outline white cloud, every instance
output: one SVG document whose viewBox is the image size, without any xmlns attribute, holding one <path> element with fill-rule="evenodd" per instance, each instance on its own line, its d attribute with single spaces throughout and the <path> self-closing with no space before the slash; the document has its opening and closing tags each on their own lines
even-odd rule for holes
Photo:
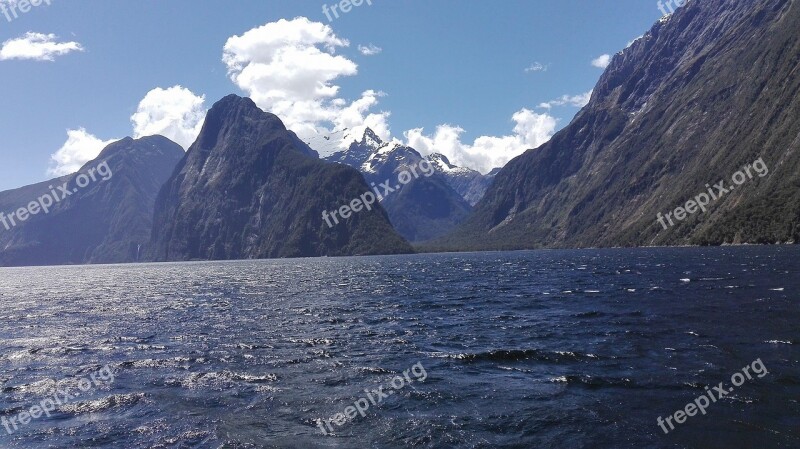
<svg viewBox="0 0 800 449">
<path fill-rule="evenodd" d="M 607 54 L 604 54 L 600 56 L 591 61 L 591 65 L 598 68 L 605 69 L 610 64 L 611 60 L 611 55 Z"/>
<path fill-rule="evenodd" d="M 583 94 L 575 95 L 564 95 L 558 99 L 543 103 L 540 103 L 539 108 L 550 109 L 555 106 L 563 106 L 584 107 L 589 103 L 593 90 L 591 90 Z"/>
<path fill-rule="evenodd" d="M 186 149 L 195 141 L 202 127 L 207 110 L 204 104 L 206 96 L 198 96 L 188 89 L 177 85 L 166 89 L 158 88 L 149 91 L 138 105 L 137 112 L 130 117 L 133 127 L 134 138 L 155 135 L 162 135 L 177 143 Z"/>
<path fill-rule="evenodd" d="M 511 135 L 499 137 L 483 136 L 479 137 L 471 144 L 466 144 L 461 141 L 462 128 L 450 125 L 439 125 L 432 136 L 425 135 L 422 128 L 413 129 L 404 133 L 409 146 L 413 147 L 425 155 L 436 152 L 444 154 L 454 165 L 469 167 L 486 173 L 494 168 L 503 166 L 515 157 L 529 149 L 536 148 L 548 141 L 555 132 L 557 121 L 554 117 L 546 114 L 538 114 L 526 109 L 522 109 L 513 115 L 512 119 L 516 124 Z"/>
<path fill-rule="evenodd" d="M 644 37 L 644 35 L 641 35 L 627 43 L 625 48 L 627 49 L 628 48 L 635 43 L 635 42 Z"/>
<path fill-rule="evenodd" d="M 539 62 L 534 62 L 532 65 L 525 69 L 526 74 L 527 73 L 538 72 L 546 72 L 549 68 L 549 64 L 545 65 Z"/>
<path fill-rule="evenodd" d="M 83 128 L 67 131 L 68 138 L 61 148 L 54 153 L 51 157 L 50 166 L 47 171 L 48 176 L 61 176 L 77 172 L 86 162 L 96 158 L 105 147 L 111 143 L 120 139 L 112 139 L 104 141 L 89 133 Z"/>
<path fill-rule="evenodd" d="M 23 36 L 5 41 L 0 49 L 0 60 L 11 60 L 15 59 L 43 61 L 53 61 L 56 56 L 61 56 L 76 51 L 85 51 L 79 42 L 56 42 L 57 36 L 54 34 L 47 34 L 28 32 Z"/>
<path fill-rule="evenodd" d="M 349 46 L 349 41 L 336 36 L 330 26 L 301 17 L 290 20 L 282 19 L 250 30 L 241 35 L 229 38 L 224 47 L 223 56 L 231 80 L 240 88 L 261 108 L 279 116 L 289 128 L 305 139 L 320 133 L 330 133 L 331 129 L 340 129 L 369 125 L 383 138 L 389 138 L 388 112 L 375 113 L 370 110 L 377 105 L 377 98 L 383 94 L 373 90 L 364 91 L 360 98 L 352 102 L 338 97 L 340 87 L 334 83 L 338 78 L 357 75 L 357 64 L 343 56 L 334 54 L 337 48 Z"/>
<path fill-rule="evenodd" d="M 359 52 L 363 55 L 367 56 L 371 56 L 379 54 L 383 51 L 383 49 L 374 45 L 370 43 L 368 46 L 360 45 L 358 47 Z"/>
</svg>

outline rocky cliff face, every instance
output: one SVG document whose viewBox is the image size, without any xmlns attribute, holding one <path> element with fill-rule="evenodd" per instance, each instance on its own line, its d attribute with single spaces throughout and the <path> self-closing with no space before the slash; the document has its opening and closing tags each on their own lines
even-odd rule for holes
<svg viewBox="0 0 800 449">
<path fill-rule="evenodd" d="M 655 25 L 646 35 L 615 56 L 594 90 L 591 101 L 568 126 L 540 148 L 526 152 L 503 168 L 467 223 L 441 243 L 443 247 L 465 249 L 500 249 L 550 247 L 573 247 L 797 242 L 800 232 L 800 11 L 800 3 L 789 0 L 695 0 Z M 733 187 L 732 176 L 761 157 L 770 173 L 764 177 L 756 176 L 705 206 L 706 212 L 696 212 L 663 227 L 658 221 L 658 214 L 672 213 L 712 187 L 721 180 Z"/>
<path fill-rule="evenodd" d="M 136 262 L 141 260 L 151 233 L 153 207 L 159 190 L 185 152 L 180 146 L 161 136 L 136 139 L 127 138 L 110 145 L 93 161 L 86 164 L 78 173 L 10 191 L 0 193 L 0 209 L 5 224 L 0 223 L 0 265 L 6 266 Z"/>
<path fill-rule="evenodd" d="M 370 211 L 364 210 L 330 228 L 323 219 L 323 212 L 336 210 L 372 190 L 357 171 L 349 167 L 320 161 L 316 153 L 285 128 L 278 117 L 260 110 L 251 100 L 231 95 L 216 103 L 209 112 L 200 134 L 161 191 L 156 204 L 151 257 L 156 260 L 208 260 L 405 253 L 412 251 L 408 243 L 393 230 L 384 209 L 377 205 Z"/>
<path fill-rule="evenodd" d="M 471 206 L 452 186 L 448 178 L 441 172 L 436 170 L 436 166 L 413 149 L 395 142 L 383 142 L 372 130 L 367 129 L 360 141 L 353 142 L 348 149 L 329 155 L 326 160 L 350 166 L 359 170 L 370 184 L 378 186 L 388 181 L 393 191 L 385 195 L 382 204 L 387 211 L 393 225 L 402 236 L 413 242 L 426 241 L 443 235 L 465 220 L 471 210 Z M 404 184 L 399 181 L 402 172 L 417 174 L 411 176 L 410 182 Z M 379 188 L 382 194 L 384 188 Z"/>
</svg>

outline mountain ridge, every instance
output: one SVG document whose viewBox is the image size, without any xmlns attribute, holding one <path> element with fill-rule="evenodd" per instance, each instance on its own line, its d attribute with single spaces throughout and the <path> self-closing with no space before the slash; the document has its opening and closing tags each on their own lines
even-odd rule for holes
<svg viewBox="0 0 800 449">
<path fill-rule="evenodd" d="M 414 149 L 397 141 L 385 142 L 368 127 L 359 141 L 352 142 L 348 148 L 329 155 L 325 160 L 350 166 L 360 171 L 367 181 L 374 186 L 386 183 L 396 186 L 391 194 L 382 199 L 382 204 L 386 209 L 392 223 L 401 235 L 411 242 L 415 243 L 440 237 L 466 219 L 472 206 L 454 189 L 445 175 L 438 172 L 433 164 Z M 400 178 L 409 173 L 409 183 L 400 182 Z"/>
<path fill-rule="evenodd" d="M 0 228 L 0 265 L 9 266 L 114 263 L 136 262 L 142 260 L 143 250 L 148 243 L 152 225 L 152 210 L 158 191 L 184 153 L 182 147 L 162 136 L 151 136 L 138 139 L 126 138 L 110 144 L 93 160 L 88 162 L 76 173 L 10 191 L 0 192 L 0 210 L 5 213 L 18 208 L 39 211 L 10 229 Z M 81 187 L 81 176 L 85 176 L 86 185 Z"/>
<path fill-rule="evenodd" d="M 798 76 L 800 14 L 795 3 L 784 0 L 760 0 L 752 2 L 692 1 L 655 25 L 649 32 L 614 57 L 596 86 L 589 104 L 578 113 L 571 123 L 544 145 L 518 156 L 502 169 L 471 217 L 457 231 L 435 243 L 434 248 L 475 250 L 631 246 L 662 246 L 797 242 L 800 217 L 798 179 L 800 132 L 800 80 Z M 728 177 L 760 157 L 772 170 L 770 176 L 737 190 L 711 206 L 707 213 L 697 214 L 665 231 L 656 220 L 658 213 L 670 211 L 706 189 L 705 185 Z"/>
</svg>

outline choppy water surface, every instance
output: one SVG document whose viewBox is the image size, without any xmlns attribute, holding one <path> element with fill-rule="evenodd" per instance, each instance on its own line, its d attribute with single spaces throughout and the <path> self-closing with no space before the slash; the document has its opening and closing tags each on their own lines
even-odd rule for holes
<svg viewBox="0 0 800 449">
<path fill-rule="evenodd" d="M 10 269 L 0 271 L 0 417 L 11 419 L 47 397 L 55 381 L 68 386 L 108 365 L 115 376 L 10 435 L 0 426 L 0 448 L 206 448 L 315 447 L 436 448 L 459 447 L 580 448 L 800 448 L 800 250 L 794 247 L 747 248 L 557 251 L 331 259 Z M 669 415 L 760 357 L 770 374 L 753 380 L 665 436 L 655 418 Z M 328 419 L 419 362 L 428 377 L 404 387 L 365 414 L 323 436 L 316 420 Z"/>
</svg>

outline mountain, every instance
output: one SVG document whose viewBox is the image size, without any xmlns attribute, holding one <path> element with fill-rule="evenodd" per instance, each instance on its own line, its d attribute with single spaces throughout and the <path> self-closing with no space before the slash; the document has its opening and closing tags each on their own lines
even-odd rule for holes
<svg viewBox="0 0 800 449">
<path fill-rule="evenodd" d="M 539 148 L 526 152 L 502 169 L 469 220 L 454 233 L 437 243 L 442 248 L 477 249 L 669 245 L 709 245 L 751 243 L 797 242 L 800 232 L 800 76 L 800 4 L 787 0 L 694 0 L 664 19 L 613 59 L 596 86 L 589 103 L 568 126 Z M 698 198 L 705 203 L 705 195 L 718 197 L 705 206 L 705 214 L 688 201 Z M 752 172 L 740 187 L 732 180 L 740 170 Z M 766 167 L 770 174 L 756 176 L 749 165 Z M 712 187 L 722 179 L 727 193 Z M 663 218 L 669 213 L 672 225 Z"/>
<path fill-rule="evenodd" d="M 84 165 L 78 173 L 9 191 L 0 194 L 0 265 L 13 266 L 136 262 L 140 260 L 151 233 L 153 207 L 159 190 L 185 152 L 179 145 L 161 136 L 153 136 L 136 140 L 129 138 L 113 143 L 106 147 L 96 159 Z"/>
<path fill-rule="evenodd" d="M 155 209 L 151 257 L 158 261 L 211 260 L 411 253 L 411 246 L 392 229 L 385 211 L 378 204 L 351 215 L 336 225 L 329 219 L 331 227 L 323 219 L 323 212 L 336 210 L 372 190 L 357 171 L 349 167 L 322 162 L 316 153 L 287 129 L 277 116 L 261 110 L 249 99 L 231 95 L 216 103 L 208 113 L 199 136 L 159 193 Z"/>
<path fill-rule="evenodd" d="M 451 187 L 457 192 L 472 206 L 476 205 L 484 195 L 486 191 L 494 179 L 494 176 L 499 172 L 500 168 L 496 168 L 486 175 L 484 175 L 475 170 L 464 167 L 459 167 L 451 164 L 448 158 L 442 154 L 438 153 L 434 153 L 426 157 L 433 165 L 437 172 L 442 174 L 447 180 Z"/>
<path fill-rule="evenodd" d="M 370 184 L 379 188 L 382 193 L 386 191 L 380 185 L 388 185 L 393 191 L 385 195 L 381 204 L 386 210 L 394 227 L 404 237 L 412 242 L 420 242 L 439 237 L 453 229 L 470 215 L 471 206 L 450 184 L 447 177 L 436 171 L 434 166 L 414 149 L 395 142 L 383 142 L 371 129 L 367 128 L 360 141 L 352 142 L 349 148 L 332 154 L 325 158 L 327 161 L 347 165 L 358 169 Z M 411 173 L 408 183 L 401 182 L 407 173 Z"/>
<path fill-rule="evenodd" d="M 367 128 L 362 136 L 360 140 L 353 140 L 350 146 L 345 150 L 336 151 L 323 158 L 328 161 L 348 165 L 361 171 L 364 166 L 375 154 L 379 149 L 385 146 L 390 147 L 382 141 L 371 129 Z M 370 174 L 373 172 L 365 168 L 364 171 Z M 312 145 L 318 151 L 323 151 Z M 347 135 L 348 140 L 351 135 Z M 334 147 L 329 147 L 326 149 L 331 149 Z"/>
<path fill-rule="evenodd" d="M 353 130 L 344 130 L 335 132 L 329 135 L 319 135 L 307 141 L 310 146 L 322 154 L 330 154 L 325 160 L 341 163 L 360 169 L 369 160 L 374 157 L 374 153 L 383 146 L 395 148 L 401 146 L 395 143 L 385 143 L 368 127 L 360 139 L 366 144 L 359 144 L 359 138 L 353 138 Z M 492 182 L 499 168 L 494 169 L 488 175 L 483 175 L 476 170 L 464 167 L 459 167 L 452 164 L 447 157 L 440 153 L 434 153 L 425 157 L 433 166 L 435 170 L 445 178 L 450 186 L 472 206 L 480 200 L 488 187 Z M 338 145 L 341 141 L 350 141 L 358 143 L 345 150 L 339 150 Z"/>
</svg>

